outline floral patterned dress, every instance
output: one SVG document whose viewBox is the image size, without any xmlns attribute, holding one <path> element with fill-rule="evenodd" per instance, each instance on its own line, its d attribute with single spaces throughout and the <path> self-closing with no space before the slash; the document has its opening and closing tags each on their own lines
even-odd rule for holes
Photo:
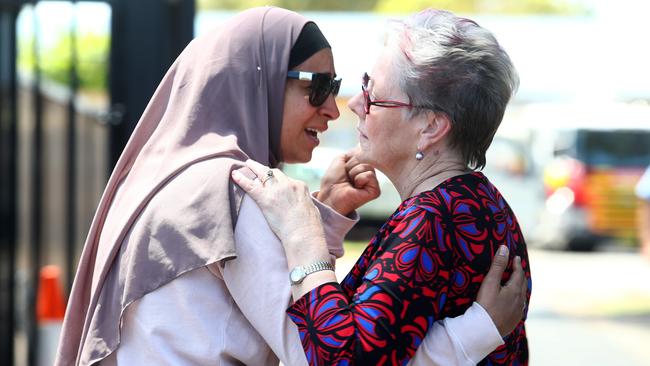
<svg viewBox="0 0 650 366">
<path fill-rule="evenodd" d="M 405 200 L 374 237 L 342 284 L 328 283 L 318 286 L 291 305 L 287 312 L 298 327 L 309 365 L 405 365 L 413 355 L 433 322 L 440 319 L 461 315 L 475 300 L 481 283 L 500 244 L 505 244 L 510 248 L 511 258 L 506 277 L 512 273 L 512 257 L 520 255 L 528 282 L 528 300 L 531 287 L 529 263 L 525 242 L 514 214 L 499 192 L 482 173 L 477 172 L 450 178 L 434 189 Z M 482 365 L 528 365 L 528 350 L 524 322 L 525 316 L 514 331 L 504 338 L 505 343 L 478 364 Z"/>
</svg>

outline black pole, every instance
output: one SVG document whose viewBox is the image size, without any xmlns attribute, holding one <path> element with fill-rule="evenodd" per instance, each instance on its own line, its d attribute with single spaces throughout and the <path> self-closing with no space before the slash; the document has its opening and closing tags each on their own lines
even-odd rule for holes
<svg viewBox="0 0 650 366">
<path fill-rule="evenodd" d="M 76 166 L 76 97 L 79 84 L 77 69 L 77 63 L 78 59 L 77 54 L 76 0 L 72 0 L 73 13 L 72 14 L 70 28 L 70 67 L 69 71 L 70 83 L 70 97 L 67 110 L 68 115 L 67 128 L 67 140 L 68 144 L 67 149 L 67 194 L 66 215 L 67 219 L 66 236 L 66 269 L 67 289 L 69 294 L 73 282 L 75 270 L 76 228 L 76 203 L 77 205 L 76 178 L 77 173 Z"/>
<path fill-rule="evenodd" d="M 39 270 L 41 265 L 43 210 L 43 151 L 42 147 L 43 141 L 43 100 L 41 94 L 41 72 L 39 54 L 39 33 L 37 9 L 38 0 L 31 0 L 33 7 L 33 32 L 34 78 L 32 86 L 32 96 L 34 100 L 34 125 L 31 173 L 32 179 L 31 222 L 32 235 L 30 243 L 30 263 L 31 269 L 30 284 L 28 294 L 28 366 L 37 366 L 39 341 L 38 336 L 38 327 L 36 315 L 36 305 L 39 282 Z"/>
<path fill-rule="evenodd" d="M 15 1 L 8 3 L 0 1 L 0 173 L 2 177 L 0 181 L 0 248 L 0 364 L 7 365 L 13 365 L 15 361 L 14 347 L 15 321 L 16 262 L 17 194 L 17 100 L 16 59 L 17 52 L 16 37 L 16 20 L 20 5 Z"/>
<path fill-rule="evenodd" d="M 112 12 L 111 49 L 109 82 L 112 108 L 110 115 L 114 117 L 110 121 L 110 159 L 109 170 L 114 167 L 129 137 L 157 86 L 167 70 L 192 38 L 195 9 L 195 0 L 111 0 Z"/>
</svg>

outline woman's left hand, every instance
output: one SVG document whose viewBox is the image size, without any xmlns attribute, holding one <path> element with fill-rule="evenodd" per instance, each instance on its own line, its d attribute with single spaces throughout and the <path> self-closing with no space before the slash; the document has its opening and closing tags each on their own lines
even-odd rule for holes
<svg viewBox="0 0 650 366">
<path fill-rule="evenodd" d="M 510 278 L 504 286 L 501 286 L 502 276 L 508 264 L 509 254 L 509 250 L 505 245 L 501 245 L 493 259 L 493 261 L 488 272 L 483 280 L 477 296 L 477 301 L 487 312 L 490 316 L 502 337 L 512 332 L 522 319 L 525 313 L 527 305 L 527 281 L 521 263 L 521 258 L 517 255 L 513 261 L 513 271 Z"/>
<path fill-rule="evenodd" d="M 273 231 L 283 243 L 288 256 L 297 249 L 307 255 L 320 252 L 322 248 L 315 248 L 310 251 L 308 243 L 318 242 L 320 237 L 324 243 L 324 235 L 319 213 L 312 201 L 307 185 L 303 182 L 289 178 L 278 169 L 273 169 L 250 159 L 246 161 L 246 166 L 256 174 L 257 178 L 251 179 L 236 171 L 232 171 L 232 178 L 259 206 Z M 296 249 L 295 246 L 302 246 Z"/>
</svg>

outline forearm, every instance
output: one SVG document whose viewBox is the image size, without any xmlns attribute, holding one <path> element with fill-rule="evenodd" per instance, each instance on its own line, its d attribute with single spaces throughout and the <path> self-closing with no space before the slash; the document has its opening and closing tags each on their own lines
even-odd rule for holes
<svg viewBox="0 0 650 366">
<path fill-rule="evenodd" d="M 440 299 L 417 296 L 411 298 L 419 289 L 394 286 L 388 281 L 373 282 L 365 280 L 359 291 L 351 299 L 337 283 L 329 283 L 323 284 L 297 300 L 288 310 L 288 314 L 298 327 L 310 364 L 330 364 L 347 360 L 362 364 L 375 364 L 388 358 L 395 363 L 401 363 L 412 357 L 418 345 L 415 340 L 424 338 L 431 320 L 437 316 L 432 304 L 440 303 Z"/>
<path fill-rule="evenodd" d="M 497 329 L 489 315 L 481 305 L 475 302 L 464 314 L 457 317 L 444 319 L 436 322 L 428 332 L 426 336 L 409 365 L 414 366 L 450 366 L 454 365 L 463 366 L 471 366 L 475 365 L 495 349 L 504 343 Z"/>
<path fill-rule="evenodd" d="M 349 299 L 343 294 L 338 283 L 327 283 L 318 287 L 308 294 L 296 300 L 286 311 L 297 327 L 302 341 L 302 345 L 310 365 L 337 364 L 342 361 L 354 361 L 360 364 L 375 364 L 363 358 L 365 354 L 359 354 L 357 345 L 360 339 L 365 337 L 368 332 L 358 328 Z M 391 332 L 382 332 L 383 336 L 388 336 Z"/>
<path fill-rule="evenodd" d="M 320 220 L 315 216 L 304 217 L 304 224 L 300 227 L 287 234 L 287 237 L 282 238 L 288 265 L 290 270 L 298 266 L 306 266 L 313 263 L 325 261 L 330 261 L 330 255 L 327 246 L 324 229 Z M 308 275 L 301 283 L 292 285 L 292 291 L 293 299 L 296 300 L 318 286 L 328 282 L 336 282 L 336 278 L 334 272 L 330 270 L 323 270 Z"/>
<path fill-rule="evenodd" d="M 358 220 L 358 215 L 354 214 L 349 217 L 344 216 L 330 207 L 314 198 L 318 192 L 312 194 L 315 205 L 318 209 L 321 217 L 328 254 L 328 259 L 318 259 L 326 253 L 318 253 L 312 256 L 308 254 L 306 257 L 300 255 L 290 254 L 290 258 L 288 262 L 289 269 L 293 268 L 298 265 L 303 265 L 322 260 L 330 260 L 333 256 L 338 257 L 343 256 L 343 238 Z M 299 298 L 312 289 L 322 284 L 329 282 L 336 282 L 337 280 L 333 272 L 329 271 L 321 271 L 312 274 L 306 277 L 301 284 L 292 286 L 292 293 L 294 300 Z M 322 243 L 320 246 L 322 251 Z"/>
<path fill-rule="evenodd" d="M 291 302 L 291 298 L 288 271 L 289 265 L 286 259 L 284 250 L 279 240 L 271 230 L 259 208 L 249 196 L 245 196 L 241 206 L 237 225 L 235 229 L 235 238 L 237 250 L 237 258 L 226 263 L 221 271 L 223 280 L 237 306 L 246 318 L 273 351 L 284 365 L 301 365 L 306 364 L 304 353 L 296 326 L 290 321 L 285 312 L 287 307 Z M 351 225 L 346 220 L 326 212 L 327 208 L 319 207 L 328 236 L 327 241 L 334 253 L 327 253 L 328 260 L 342 254 L 340 239 Z"/>
<path fill-rule="evenodd" d="M 334 271 L 324 270 L 309 275 L 299 284 L 291 286 L 293 300 L 296 301 L 309 292 L 321 285 L 328 283 L 337 283 L 337 279 Z M 318 260 L 313 260 L 313 262 L 320 261 Z"/>
</svg>

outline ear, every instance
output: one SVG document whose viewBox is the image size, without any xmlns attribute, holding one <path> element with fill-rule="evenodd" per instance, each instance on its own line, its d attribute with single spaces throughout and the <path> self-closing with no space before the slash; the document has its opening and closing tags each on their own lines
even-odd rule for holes
<svg viewBox="0 0 650 366">
<path fill-rule="evenodd" d="M 424 115 L 423 126 L 419 136 L 417 145 L 418 151 L 425 151 L 434 146 L 440 144 L 441 141 L 445 140 L 450 133 L 452 127 L 451 122 L 447 115 L 443 113 L 437 113 L 432 111 Z"/>
</svg>

